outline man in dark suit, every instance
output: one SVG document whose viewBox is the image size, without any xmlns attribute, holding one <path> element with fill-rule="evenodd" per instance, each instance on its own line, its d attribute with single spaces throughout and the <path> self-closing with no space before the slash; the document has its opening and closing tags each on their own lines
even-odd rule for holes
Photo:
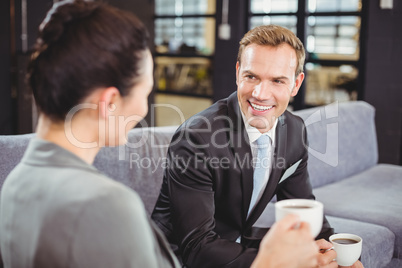
<svg viewBox="0 0 402 268">
<path fill-rule="evenodd" d="M 187 120 L 177 131 L 173 137 L 168 152 L 169 165 L 166 169 L 160 195 L 154 210 L 152 218 L 164 232 L 184 263 L 189 267 L 249 267 L 257 253 L 259 244 L 269 227 L 261 228 L 253 226 L 275 194 L 278 200 L 294 198 L 314 199 L 307 169 L 307 141 L 304 122 L 298 117 L 286 111 L 290 98 L 296 95 L 304 78 L 303 67 L 305 55 L 302 43 L 292 32 L 282 27 L 270 25 L 258 27 L 248 32 L 241 40 L 236 68 L 237 91 L 225 99 L 218 101 L 209 108 Z M 320 265 L 327 267 L 337 267 L 333 250 L 322 253 L 317 252 Z M 268 136 L 266 144 L 268 149 L 264 158 L 256 158 L 259 136 Z M 324 216 L 323 228 L 318 238 L 328 239 L 333 231 Z M 253 176 L 256 164 L 265 167 L 261 180 L 257 182 Z M 332 245 L 324 240 L 317 240 L 320 249 L 329 249 Z"/>
</svg>

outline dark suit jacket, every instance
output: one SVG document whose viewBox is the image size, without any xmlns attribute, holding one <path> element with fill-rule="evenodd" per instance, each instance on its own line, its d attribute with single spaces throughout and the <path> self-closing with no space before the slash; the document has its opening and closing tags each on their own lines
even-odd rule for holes
<svg viewBox="0 0 402 268">
<path fill-rule="evenodd" d="M 247 219 L 247 214 L 253 188 L 253 166 L 250 146 L 238 103 L 237 94 L 233 92 L 231 96 L 216 103 L 209 108 L 187 120 L 177 131 L 173 137 L 168 152 L 168 166 L 165 171 L 161 192 L 155 207 L 152 217 L 181 256 L 184 263 L 189 267 L 249 267 L 256 255 L 259 242 L 268 229 L 251 228 L 275 194 L 278 199 L 301 198 L 314 199 L 307 169 L 307 141 L 304 123 L 301 118 L 286 112 L 280 117 L 277 126 L 273 166 L 267 186 L 258 204 Z M 280 184 L 278 183 L 287 169 L 299 161 L 296 171 Z M 333 232 L 325 218 L 321 236 L 327 239 Z M 241 244 L 234 242 L 241 235 Z"/>
</svg>

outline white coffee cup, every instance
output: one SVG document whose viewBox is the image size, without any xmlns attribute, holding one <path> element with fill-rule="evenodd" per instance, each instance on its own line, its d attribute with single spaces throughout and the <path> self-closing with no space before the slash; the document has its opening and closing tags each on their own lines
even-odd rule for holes
<svg viewBox="0 0 402 268">
<path fill-rule="evenodd" d="M 288 199 L 286 200 L 278 201 L 275 205 L 275 217 L 276 221 L 280 220 L 284 217 L 289 214 L 295 214 L 299 216 L 302 222 L 306 222 L 309 223 L 312 235 L 315 239 L 320 232 L 322 228 L 323 220 L 323 205 L 320 201 L 305 199 Z"/>
<path fill-rule="evenodd" d="M 345 233 L 336 234 L 332 235 L 329 239 L 333 246 L 337 254 L 336 260 L 339 266 L 350 266 L 354 264 L 359 258 L 361 254 L 362 248 L 362 238 L 356 235 L 352 234 Z"/>
</svg>

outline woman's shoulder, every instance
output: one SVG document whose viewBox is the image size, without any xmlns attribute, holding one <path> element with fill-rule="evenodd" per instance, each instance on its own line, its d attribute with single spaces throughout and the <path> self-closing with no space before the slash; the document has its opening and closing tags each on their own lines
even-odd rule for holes
<svg viewBox="0 0 402 268">
<path fill-rule="evenodd" d="M 127 202 L 133 204 L 142 208 L 143 206 L 141 199 L 135 191 L 129 187 L 96 171 L 87 171 L 71 170 L 71 179 L 66 179 L 60 186 L 60 191 L 65 192 L 66 197 L 67 196 L 73 195 L 78 201 L 87 202 L 107 202 L 118 201 L 121 203 Z"/>
</svg>

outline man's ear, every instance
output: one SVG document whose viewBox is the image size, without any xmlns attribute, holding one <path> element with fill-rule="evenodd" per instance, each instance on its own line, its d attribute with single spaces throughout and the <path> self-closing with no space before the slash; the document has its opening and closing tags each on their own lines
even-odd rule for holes
<svg viewBox="0 0 402 268">
<path fill-rule="evenodd" d="M 236 63 L 236 85 L 238 85 L 239 73 L 240 66 L 240 62 L 238 60 Z"/>
<path fill-rule="evenodd" d="M 297 77 L 295 81 L 295 83 L 294 87 L 291 92 L 291 96 L 293 97 L 296 96 L 301 86 L 305 76 L 303 72 L 301 72 Z"/>
<path fill-rule="evenodd" d="M 100 95 L 99 102 L 99 112 L 101 117 L 106 119 L 111 113 L 115 111 L 118 99 L 120 97 L 120 93 L 116 87 L 109 87 L 104 89 L 103 89 Z"/>
</svg>

